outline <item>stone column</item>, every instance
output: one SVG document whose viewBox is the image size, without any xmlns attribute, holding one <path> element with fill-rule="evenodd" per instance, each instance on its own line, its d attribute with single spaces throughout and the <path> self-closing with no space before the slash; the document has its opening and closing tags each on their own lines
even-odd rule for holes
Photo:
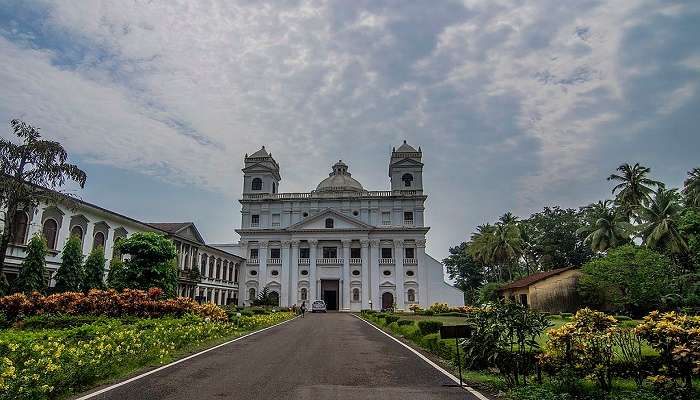
<svg viewBox="0 0 700 400">
<path fill-rule="evenodd" d="M 92 223 L 88 221 L 86 229 L 86 232 L 84 232 L 82 242 L 82 251 L 85 255 L 89 254 L 92 244 L 92 238 L 94 234 L 94 223 Z"/>
<path fill-rule="evenodd" d="M 381 249 L 380 248 L 381 242 L 377 238 L 370 241 L 371 260 L 370 265 L 370 283 L 369 287 L 371 291 L 370 296 L 372 303 L 372 309 L 378 310 L 382 308 L 381 299 L 381 294 L 379 291 L 380 280 L 379 261 Z"/>
<path fill-rule="evenodd" d="M 362 265 L 361 276 L 362 282 L 361 293 L 362 305 L 362 309 L 369 309 L 370 290 L 369 267 L 369 240 L 361 240 Z"/>
<path fill-rule="evenodd" d="M 109 268 L 110 262 L 112 258 L 113 254 L 114 229 L 108 229 L 105 239 L 104 256 L 105 254 L 105 264 L 103 267 L 103 275 Z"/>
<path fill-rule="evenodd" d="M 281 256 L 280 287 L 281 285 L 280 294 L 280 307 L 286 307 L 290 306 L 289 300 L 290 294 L 289 296 L 290 266 L 290 247 L 291 241 L 287 240 L 283 240 L 281 244 L 282 244 L 281 252 Z"/>
<path fill-rule="evenodd" d="M 309 278 L 309 303 L 317 299 L 316 271 L 317 267 L 316 265 L 318 240 L 310 240 L 309 243 L 310 247 L 310 251 Z"/>
<path fill-rule="evenodd" d="M 403 240 L 394 240 L 394 245 L 395 275 L 395 289 L 396 287 L 395 306 L 396 310 L 404 310 L 404 283 L 405 275 L 403 262 L 404 256 L 404 244 Z"/>
<path fill-rule="evenodd" d="M 292 252 L 290 270 L 290 279 L 289 302 L 289 306 L 296 304 L 298 300 L 298 281 L 299 271 L 298 267 L 299 251 L 299 240 L 292 240 L 291 243 Z"/>
<path fill-rule="evenodd" d="M 426 239 L 416 240 L 416 246 L 418 262 L 417 269 L 419 285 L 417 296 L 419 296 L 417 300 L 422 308 L 426 308 L 430 306 L 429 299 L 428 274 L 425 250 L 426 244 Z"/>
<path fill-rule="evenodd" d="M 350 263 L 349 265 L 351 240 L 342 240 L 343 254 L 344 259 L 343 262 L 343 271 L 342 278 L 343 276 L 342 287 L 342 306 L 338 309 L 349 311 L 350 309 Z"/>
<path fill-rule="evenodd" d="M 268 241 L 259 241 L 259 263 L 258 284 L 258 291 L 262 291 L 267 284 L 267 267 L 268 245 Z"/>
</svg>

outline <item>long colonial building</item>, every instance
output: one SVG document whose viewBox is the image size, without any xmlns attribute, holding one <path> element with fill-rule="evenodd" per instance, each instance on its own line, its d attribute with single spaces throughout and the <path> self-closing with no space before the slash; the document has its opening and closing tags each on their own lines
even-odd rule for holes
<svg viewBox="0 0 700 400">
<path fill-rule="evenodd" d="M 341 161 L 334 164 L 328 177 L 322 180 L 310 193 L 280 193 L 280 166 L 264 147 L 244 159 L 241 228 L 235 231 L 240 235 L 240 243 L 214 246 L 246 258 L 241 276 L 241 294 L 238 298 L 239 305 L 248 305 L 265 287 L 284 307 L 323 298 L 329 309 L 349 311 L 386 308 L 407 309 L 412 303 L 426 307 L 435 302 L 464 305 L 463 292 L 444 282 L 443 265 L 425 252 L 427 227 L 424 218 L 426 196 L 423 190 L 421 148 L 417 150 L 405 142 L 391 152 L 388 169 L 390 190 L 367 191 L 350 173 L 347 165 Z"/>
<path fill-rule="evenodd" d="M 106 254 L 105 277 L 108 275 L 110 260 L 122 256 L 115 251 L 114 244 L 119 238 L 128 236 L 135 232 L 158 232 L 170 238 L 176 246 L 179 275 L 178 294 L 221 305 L 238 302 L 238 280 L 239 272 L 244 260 L 240 257 L 206 244 L 193 223 L 145 223 L 81 200 L 66 198 L 64 203 L 50 204 L 43 204 L 28 212 L 20 211 L 15 216 L 13 241 L 7 249 L 4 271 L 11 283 L 16 277 L 26 256 L 26 244 L 33 235 L 40 234 L 46 239 L 49 250 L 47 258 L 47 267 L 49 288 L 54 285 L 54 276 L 61 262 L 61 250 L 70 236 L 77 236 L 82 242 L 83 252 L 86 256 L 95 248 L 101 247 Z"/>
</svg>

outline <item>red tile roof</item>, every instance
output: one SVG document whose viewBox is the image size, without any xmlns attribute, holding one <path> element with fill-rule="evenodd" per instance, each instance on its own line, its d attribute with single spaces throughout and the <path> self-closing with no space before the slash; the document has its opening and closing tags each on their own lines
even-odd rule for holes
<svg viewBox="0 0 700 400">
<path fill-rule="evenodd" d="M 499 290 L 512 289 L 517 288 L 521 288 L 529 286 L 535 283 L 569 270 L 576 268 L 574 267 L 566 267 L 548 271 L 536 273 L 517 280 L 503 286 L 499 288 Z"/>
</svg>

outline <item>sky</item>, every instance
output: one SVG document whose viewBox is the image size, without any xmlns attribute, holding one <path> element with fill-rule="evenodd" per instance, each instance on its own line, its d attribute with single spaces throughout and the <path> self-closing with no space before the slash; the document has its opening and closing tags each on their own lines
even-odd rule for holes
<svg viewBox="0 0 700 400">
<path fill-rule="evenodd" d="M 481 225 L 509 210 L 524 217 L 547 206 L 578 207 L 610 196 L 611 184 L 604 179 L 622 162 L 639 162 L 651 168 L 653 176 L 672 186 L 681 186 L 688 170 L 700 166 L 700 1 L 483 0 L 445 1 L 128 1 L 64 1 L 0 0 L 0 121 L 7 121 L 0 135 L 10 137 L 9 120 L 17 117 L 40 128 L 46 138 L 60 141 L 88 176 L 87 188 L 77 193 L 85 200 L 145 221 L 194 221 L 208 243 L 237 242 L 235 230 L 240 224 L 243 156 L 265 145 L 281 166 L 281 192 L 312 191 L 339 158 L 349 165 L 349 172 L 369 190 L 389 190 L 388 165 L 391 149 L 405 141 L 423 150 L 429 253 L 439 260 Z"/>
</svg>

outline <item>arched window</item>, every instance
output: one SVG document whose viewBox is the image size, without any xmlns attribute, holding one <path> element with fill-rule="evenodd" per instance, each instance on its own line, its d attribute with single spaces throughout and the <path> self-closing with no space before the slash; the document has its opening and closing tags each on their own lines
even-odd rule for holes
<svg viewBox="0 0 700 400">
<path fill-rule="evenodd" d="M 300 294 L 301 300 L 307 300 L 307 290 L 306 288 L 302 288 L 300 292 Z"/>
<path fill-rule="evenodd" d="M 200 272 L 202 277 L 205 277 L 206 268 L 207 260 L 208 258 L 206 254 L 202 254 L 201 258 L 201 262 L 200 264 L 201 270 Z"/>
<path fill-rule="evenodd" d="M 12 243 L 17 244 L 24 244 L 27 233 L 28 225 L 28 218 L 27 214 L 23 211 L 17 211 L 14 217 L 14 231 L 12 241 Z"/>
<path fill-rule="evenodd" d="M 354 288 L 352 292 L 352 300 L 356 302 L 360 300 L 360 292 L 358 288 Z"/>
<path fill-rule="evenodd" d="M 221 259 L 217 259 L 216 268 L 216 274 L 215 279 L 221 279 L 221 267 L 222 261 Z"/>
<path fill-rule="evenodd" d="M 407 293 L 408 301 L 409 302 L 415 302 L 415 290 L 413 289 L 408 289 Z"/>
<path fill-rule="evenodd" d="M 276 291 L 271 291 L 269 294 L 270 301 L 273 305 L 278 306 L 279 306 L 279 293 Z"/>
<path fill-rule="evenodd" d="M 215 266 L 215 260 L 214 256 L 210 256 L 209 261 L 209 278 L 214 278 Z"/>
<path fill-rule="evenodd" d="M 411 187 L 413 179 L 414 179 L 412 175 L 408 173 L 406 173 L 401 178 L 404 183 L 404 186 L 407 187 Z"/>
<path fill-rule="evenodd" d="M 82 243 L 83 237 L 83 230 L 81 226 L 77 225 L 71 229 L 71 237 L 77 237 Z"/>
<path fill-rule="evenodd" d="M 272 193 L 276 193 L 276 183 L 273 182 L 272 185 Z"/>
<path fill-rule="evenodd" d="M 256 296 L 256 292 L 255 288 L 250 288 L 248 292 L 249 294 L 249 300 L 255 300 Z"/>
<path fill-rule="evenodd" d="M 259 178 L 254 178 L 252 181 L 251 189 L 255 191 L 263 190 L 262 189 L 262 180 Z"/>
<path fill-rule="evenodd" d="M 47 243 L 48 248 L 52 250 L 56 248 L 56 244 L 57 232 L 58 227 L 57 222 L 53 219 L 49 218 L 44 222 L 42 230 L 43 237 L 44 237 Z"/>
<path fill-rule="evenodd" d="M 325 221 L 325 227 L 328 228 L 333 228 L 334 226 L 334 220 L 331 218 L 327 218 Z"/>
<path fill-rule="evenodd" d="M 93 244 L 93 249 L 96 249 L 101 246 L 104 251 L 105 240 L 105 236 L 103 232 L 98 232 L 94 235 Z"/>
</svg>

